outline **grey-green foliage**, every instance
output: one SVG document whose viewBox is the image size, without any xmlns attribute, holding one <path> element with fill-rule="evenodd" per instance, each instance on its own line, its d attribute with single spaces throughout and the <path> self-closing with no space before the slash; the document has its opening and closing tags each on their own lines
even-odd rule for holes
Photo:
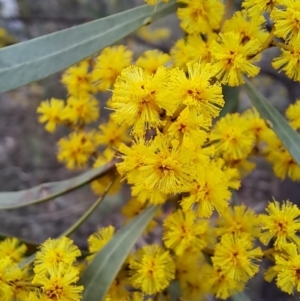
<svg viewBox="0 0 300 301">
<path fill-rule="evenodd" d="M 4 48 L 0 50 L 0 92 L 8 91 L 13 89 L 44 78 L 68 67 L 98 52 L 105 47 L 117 41 L 131 33 L 143 25 L 169 14 L 175 11 L 177 7 L 176 1 L 172 0 L 168 3 L 161 3 L 156 6 L 151 6 L 145 5 L 78 26 L 47 35 L 14 45 Z"/>
<path fill-rule="evenodd" d="M 245 79 L 245 89 L 251 101 L 259 113 L 262 118 L 271 122 L 272 128 L 285 147 L 298 164 L 300 164 L 300 135 L 294 130 L 291 127 L 286 120 L 262 94 L 252 85 L 248 79 Z"/>
<path fill-rule="evenodd" d="M 103 301 L 110 286 L 135 243 L 147 225 L 155 214 L 157 207 L 151 206 L 146 209 L 120 230 L 112 239 L 95 257 L 82 274 L 80 281 L 84 288 L 82 301 Z"/>
</svg>

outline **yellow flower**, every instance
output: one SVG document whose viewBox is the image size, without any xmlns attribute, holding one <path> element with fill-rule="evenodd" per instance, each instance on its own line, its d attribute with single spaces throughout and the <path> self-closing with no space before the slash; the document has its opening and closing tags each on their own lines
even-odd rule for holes
<svg viewBox="0 0 300 301">
<path fill-rule="evenodd" d="M 214 128 L 212 129 L 210 138 L 214 145 L 217 153 L 221 154 L 225 153 L 228 160 L 229 159 L 238 160 L 247 157 L 251 152 L 254 146 L 255 142 L 255 137 L 253 133 L 249 130 L 249 126 L 247 120 L 243 119 L 237 112 L 233 114 L 228 114 L 217 122 Z"/>
<path fill-rule="evenodd" d="M 227 299 L 237 293 L 243 290 L 245 285 L 243 282 L 239 282 L 231 278 L 230 278 L 228 274 L 223 272 L 222 269 L 218 268 L 217 269 L 210 265 L 206 265 L 204 270 L 202 271 L 205 275 L 204 281 L 206 282 L 209 287 L 210 288 L 209 293 L 213 294 L 216 298 L 223 299 Z"/>
<path fill-rule="evenodd" d="M 176 104 L 171 97 L 166 98 L 162 93 L 168 83 L 169 73 L 165 67 L 159 67 L 154 75 L 147 74 L 142 68 L 135 66 L 130 66 L 122 71 L 121 75 L 118 77 L 114 87 L 111 106 L 115 111 L 113 114 L 113 120 L 119 124 L 126 124 L 133 127 L 132 133 L 140 137 L 144 135 L 146 129 L 155 128 L 164 124 L 159 114 L 165 113 L 170 116 L 176 108 Z"/>
<path fill-rule="evenodd" d="M 145 182 L 150 190 L 157 191 L 168 194 L 175 194 L 183 191 L 187 191 L 191 181 L 194 169 L 191 163 L 191 153 L 188 149 L 178 145 L 178 143 L 169 141 L 163 136 L 156 136 L 151 146 L 156 151 L 149 154 L 144 165 L 140 167 L 141 178 L 135 180 L 135 183 Z"/>
<path fill-rule="evenodd" d="M 62 114 L 62 113 L 64 106 L 64 101 L 59 99 L 53 98 L 51 98 L 50 101 L 43 101 L 38 107 L 36 112 L 40 114 L 39 118 L 39 122 L 42 123 L 46 123 L 45 128 L 47 131 L 52 133 L 56 130 L 56 126 L 59 124 L 63 123 Z"/>
<path fill-rule="evenodd" d="M 118 148 L 123 141 L 123 143 L 127 143 L 131 140 L 130 139 L 128 135 L 128 127 L 125 125 L 121 126 L 116 123 L 110 118 L 108 122 L 104 123 L 102 123 L 99 127 L 100 132 L 97 136 L 97 141 L 100 145 L 104 145 L 109 148 Z"/>
<path fill-rule="evenodd" d="M 95 146 L 91 140 L 91 136 L 87 133 L 81 132 L 72 132 L 69 136 L 65 138 L 61 138 L 58 142 L 58 147 L 59 147 L 57 156 L 59 161 L 65 163 L 68 169 L 80 168 L 85 167 L 90 157 L 95 150 Z"/>
<path fill-rule="evenodd" d="M 90 65 L 88 60 L 85 60 L 76 65 L 69 68 L 65 71 L 62 77 L 61 82 L 65 85 L 67 89 L 69 94 L 75 97 L 87 96 L 88 95 L 95 92 L 96 91 L 95 86 L 94 87 L 91 80 L 91 76 L 89 72 Z"/>
<path fill-rule="evenodd" d="M 136 181 L 140 176 L 141 172 L 140 171 L 140 167 L 144 166 L 147 158 L 149 154 L 150 154 L 154 151 L 149 142 L 145 142 L 144 139 L 137 139 L 132 142 L 130 147 L 122 143 L 119 148 L 119 152 L 121 153 L 122 162 L 116 164 L 117 169 L 120 174 L 123 178 L 127 178 L 128 183 L 132 184 L 136 182 Z"/>
<path fill-rule="evenodd" d="M 279 202 L 275 201 L 270 202 L 266 210 L 267 214 L 261 214 L 259 217 L 261 222 L 261 226 L 263 231 L 259 238 L 263 244 L 268 245 L 271 239 L 274 239 L 274 247 L 278 249 L 282 249 L 289 242 L 293 242 L 300 246 L 300 239 L 297 234 L 300 229 L 300 210 L 297 205 L 293 204 L 288 201 L 284 202 L 281 206 Z"/>
<path fill-rule="evenodd" d="M 185 69 L 188 63 L 193 64 L 191 63 L 196 63 L 200 62 L 204 64 L 211 62 L 210 47 L 211 42 L 214 40 L 215 36 L 212 34 L 208 35 L 206 40 L 203 40 L 201 36 L 195 35 L 189 35 L 184 39 L 179 39 L 170 50 L 170 53 L 174 66 Z"/>
<path fill-rule="evenodd" d="M 244 0 L 242 3 L 242 7 L 246 10 L 250 17 L 254 19 L 257 18 L 258 18 L 265 12 L 271 12 L 275 5 L 280 4 L 281 0 L 267 0 L 269 1 L 263 0 Z"/>
<path fill-rule="evenodd" d="M 257 263 L 261 258 L 263 254 L 260 248 L 254 248 L 251 236 L 247 234 L 238 236 L 233 234 L 226 234 L 222 236 L 220 243 L 216 245 L 214 255 L 212 258 L 213 265 L 215 269 L 221 269 L 226 276 L 230 279 L 245 282 L 254 276 L 258 272 L 259 268 Z"/>
<path fill-rule="evenodd" d="M 222 28 L 222 32 L 227 32 L 231 31 L 236 32 L 241 36 L 241 40 L 242 44 L 252 39 L 258 39 L 261 44 L 267 39 L 268 33 L 265 28 L 266 21 L 264 17 L 261 16 L 254 18 L 249 19 L 245 11 L 237 11 L 231 18 L 225 21 Z"/>
<path fill-rule="evenodd" d="M 224 10 L 224 5 L 222 1 L 216 0 L 200 0 L 196 1 L 192 0 L 178 0 L 178 2 L 187 5 L 183 8 L 179 8 L 177 11 L 177 15 L 181 22 L 180 24 L 181 28 L 189 34 L 209 34 L 214 30 L 218 30 L 223 16 Z"/>
<path fill-rule="evenodd" d="M 300 180 L 300 167 L 293 157 L 290 154 L 286 149 L 276 149 L 278 150 L 274 150 L 269 158 L 269 160 L 273 165 L 273 170 L 276 176 L 283 180 L 287 177 L 288 177 L 294 181 L 296 181 Z"/>
<path fill-rule="evenodd" d="M 150 189 L 148 184 L 144 182 L 140 182 L 142 183 L 136 184 L 137 185 L 131 187 L 131 195 L 137 199 L 140 203 L 144 204 L 148 204 L 148 201 L 150 204 L 159 205 L 164 204 L 167 198 L 167 195 L 157 190 Z M 131 181 L 133 183 L 137 181 Z"/>
<path fill-rule="evenodd" d="M 155 73 L 158 67 L 163 66 L 169 67 L 168 66 L 171 60 L 171 57 L 167 54 L 160 51 L 156 49 L 152 50 L 149 50 L 143 53 L 137 60 L 135 64 L 135 65 L 144 69 L 147 73 L 151 74 Z"/>
<path fill-rule="evenodd" d="M 179 105 L 183 104 L 187 106 L 187 108 L 191 114 L 190 117 L 196 119 L 198 115 L 203 115 L 207 118 L 217 117 L 224 103 L 221 85 L 217 83 L 211 85 L 210 81 L 213 75 L 213 70 L 210 64 L 202 64 L 197 63 L 193 64 L 188 64 L 187 68 L 188 70 L 188 78 L 184 71 L 177 68 L 173 69 L 170 73 L 171 80 L 169 84 L 168 91 L 169 97 L 172 98 L 177 99 Z"/>
<path fill-rule="evenodd" d="M 247 110 L 240 116 L 245 119 L 246 119 L 248 126 L 249 131 L 253 133 L 255 136 L 257 141 L 262 141 L 266 131 L 270 130 L 269 129 L 264 119 L 261 118 L 259 114 L 255 108 L 252 108 Z"/>
<path fill-rule="evenodd" d="M 277 275 L 276 282 L 277 286 L 283 291 L 289 294 L 293 294 L 295 288 L 299 293 L 300 289 L 300 279 L 299 275 L 300 267 L 300 260 L 299 249 L 293 244 L 286 245 L 284 251 L 286 252 L 283 254 L 275 254 L 275 265 L 273 269 L 272 277 Z"/>
<path fill-rule="evenodd" d="M 18 263 L 22 260 L 24 255 L 27 250 L 27 248 L 25 244 L 21 243 L 20 242 L 17 238 L 11 237 L 12 238 L 7 238 L 0 242 L 0 258 L 2 258 L 8 256 L 12 259 L 13 262 Z"/>
<path fill-rule="evenodd" d="M 300 45 L 298 41 L 291 41 L 288 45 L 289 49 L 291 50 L 286 50 L 282 48 L 281 47 L 282 54 L 278 57 L 273 60 L 272 65 L 274 68 L 279 70 L 279 71 L 283 70 L 287 76 L 295 81 L 300 81 Z"/>
<path fill-rule="evenodd" d="M 99 110 L 100 110 L 98 101 L 93 97 L 89 95 L 84 95 L 79 98 L 71 96 L 67 100 L 67 104 L 62 113 L 63 119 L 69 121 L 71 124 L 78 125 L 88 124 L 92 122 L 97 120 L 99 116 Z"/>
<path fill-rule="evenodd" d="M 208 135 L 207 130 L 209 130 L 211 126 L 211 119 L 203 116 L 205 115 L 200 115 L 195 118 L 190 118 L 189 109 L 184 109 L 180 114 L 176 120 L 172 122 L 172 123 L 168 129 L 167 133 L 170 138 L 178 140 L 182 138 L 182 145 L 188 148 L 193 144 L 198 147 L 202 145 L 208 139 Z"/>
<path fill-rule="evenodd" d="M 105 91 L 113 86 L 115 82 L 117 77 L 121 74 L 122 70 L 130 65 L 132 60 L 132 52 L 123 45 L 114 46 L 108 47 L 102 50 L 101 54 L 97 57 L 96 62 L 94 68 L 92 72 L 92 79 L 94 83 L 100 91 Z"/>
<path fill-rule="evenodd" d="M 160 292 L 168 286 L 171 280 L 173 280 L 175 276 L 175 265 L 173 260 L 168 251 L 157 245 L 147 245 L 135 253 L 132 257 L 129 262 L 130 274 L 130 282 L 132 286 L 140 290 L 144 293 L 148 294 L 152 294 Z"/>
<path fill-rule="evenodd" d="M 217 221 L 217 225 L 216 232 L 219 237 L 226 233 L 230 234 L 230 233 L 238 235 L 236 236 L 247 234 L 251 235 L 253 237 L 258 237 L 260 234 L 260 228 L 259 221 L 257 216 L 252 209 L 247 207 L 244 205 L 238 205 L 240 206 L 229 207 L 220 215 Z"/>
<path fill-rule="evenodd" d="M 41 286 L 42 296 L 44 296 L 40 299 L 45 300 L 77 301 L 81 301 L 81 293 L 83 290 L 83 286 L 77 286 L 76 283 L 79 279 L 78 275 L 78 271 L 75 267 L 70 266 L 66 269 L 59 265 L 60 266 L 49 268 L 47 273 L 35 278 L 32 284 L 37 284 Z"/>
<path fill-rule="evenodd" d="M 89 252 L 94 253 L 98 252 L 99 251 L 110 241 L 114 234 L 115 230 L 113 226 L 107 226 L 109 227 L 102 228 L 100 229 L 96 232 L 92 234 L 88 237 L 88 242 Z M 88 257 L 88 261 L 91 261 L 94 257 L 94 255 L 92 255 Z"/>
<path fill-rule="evenodd" d="M 149 26 L 142 26 L 141 28 L 137 30 L 137 35 L 141 37 L 144 41 L 151 43 L 166 39 L 170 37 L 171 33 L 169 28 L 165 27 L 158 28 L 154 29 L 150 29 Z"/>
<path fill-rule="evenodd" d="M 115 171 L 113 170 L 102 177 L 93 181 L 92 180 L 91 186 L 92 190 L 98 195 L 102 195 L 105 191 L 110 183 L 114 180 L 114 182 L 110 189 L 107 193 L 112 195 L 117 193 L 120 189 L 122 184 L 120 181 L 120 177 L 116 179 Z M 104 166 L 108 163 L 113 159 L 115 155 L 115 151 L 114 151 L 110 149 L 106 149 L 102 154 L 98 156 L 93 165 L 93 168 L 98 168 L 102 166 Z"/>
<path fill-rule="evenodd" d="M 297 130 L 298 129 L 300 128 L 300 99 L 297 99 L 294 104 L 290 104 L 285 113 L 286 118 L 288 119 L 292 127 Z"/>
<path fill-rule="evenodd" d="M 163 240 L 166 247 L 170 249 L 174 250 L 175 254 L 179 256 L 183 254 L 186 249 L 198 251 L 200 251 L 208 245 L 208 236 L 209 224 L 207 220 L 199 220 L 193 211 L 184 212 L 181 210 L 179 210 L 169 216 L 164 222 L 163 227 Z"/>
<path fill-rule="evenodd" d="M 14 299 L 17 288 L 17 285 L 14 284 L 14 282 L 25 280 L 26 279 L 22 279 L 23 274 L 22 272 L 9 256 L 4 256 L 0 258 L 0 300 L 3 301 L 11 301 Z"/>
<path fill-rule="evenodd" d="M 34 270 L 35 274 L 40 275 L 48 273 L 49 269 L 57 268 L 59 265 L 61 270 L 64 266 L 66 268 L 71 265 L 75 263 L 77 257 L 81 256 L 81 253 L 77 246 L 74 244 L 72 240 L 66 237 L 62 237 L 57 239 L 48 239 L 41 245 L 39 250 L 36 255 L 34 263 Z"/>
<path fill-rule="evenodd" d="M 197 174 L 194 181 L 190 187 L 190 196 L 182 198 L 181 205 L 184 211 L 187 212 L 194 208 L 195 208 L 198 216 L 202 218 L 209 218 L 212 214 L 215 208 L 220 214 L 226 209 L 228 205 L 228 201 L 230 197 L 230 193 L 227 181 L 224 181 L 224 178 L 226 178 L 225 173 L 219 168 L 210 163 L 199 167 Z"/>
<path fill-rule="evenodd" d="M 275 30 L 274 32 L 275 36 L 280 37 L 288 41 L 291 40 L 295 41 L 295 43 L 299 45 L 300 34 L 300 30 L 299 26 L 300 22 L 300 2 L 297 0 L 280 0 L 280 7 L 274 7 L 271 13 L 270 17 L 274 22 Z"/>
<path fill-rule="evenodd" d="M 250 77 L 252 77 L 258 74 L 260 69 L 251 63 L 256 60 L 256 56 L 260 51 L 261 47 L 260 42 L 256 39 L 251 39 L 248 41 L 243 43 L 243 37 L 239 33 L 231 31 L 232 32 L 220 33 L 218 41 L 213 41 L 211 45 L 211 54 L 214 62 L 213 66 L 215 67 L 217 79 L 220 79 L 223 84 L 227 84 L 230 86 L 238 86 L 244 83 L 243 76 L 245 74 Z"/>
</svg>

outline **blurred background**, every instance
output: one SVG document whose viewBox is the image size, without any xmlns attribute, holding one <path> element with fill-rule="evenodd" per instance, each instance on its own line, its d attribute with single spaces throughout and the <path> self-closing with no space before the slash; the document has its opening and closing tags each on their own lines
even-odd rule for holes
<svg viewBox="0 0 300 301">
<path fill-rule="evenodd" d="M 53 134 L 48 133 L 37 121 L 36 109 L 41 101 L 52 97 L 65 98 L 67 92 L 60 83 L 61 72 L 39 82 L 0 95 L 0 191 L 15 191 L 29 188 L 42 183 L 63 180 L 83 172 L 71 172 L 56 161 L 56 142 L 67 133 L 61 128 Z M 19 42 L 27 40 L 74 26 L 143 4 L 143 0 L 49 0 L 45 1 L 29 0 L 0 0 L 0 48 Z M 17 210 L 0 211 L 0 233 L 13 235 L 40 243 L 47 238 L 57 236 L 69 227 L 97 198 L 88 186 L 50 202 Z M 298 196 L 300 192 L 299 184 L 287 180 L 282 182 L 274 176 L 270 167 L 265 161 L 257 160 L 258 168 L 243 180 L 243 185 L 238 194 L 239 201 L 251 206 L 259 213 L 273 196 L 279 200 L 287 199 L 300 204 Z M 272 69 L 270 63 L 278 50 L 272 49 L 263 54 L 260 64 L 263 72 L 253 81 L 263 94 L 282 112 L 300 96 L 300 86 Z M 119 208 L 128 197 L 125 190 L 118 195 L 110 196 L 72 238 L 82 247 L 86 247 L 86 237 L 103 225 L 113 224 L 120 227 Z M 136 56 L 149 49 L 158 48 L 166 53 L 182 34 L 175 15 L 171 15 L 152 24 L 151 29 L 164 27 L 170 29 L 170 36 L 163 40 L 156 42 L 150 41 L 135 33 L 121 41 L 134 51 Z M 261 286 L 261 278 L 257 277 L 253 284 L 255 289 L 251 291 L 251 296 L 259 300 L 278 300 L 287 297 L 278 293 L 274 286 Z M 242 111 L 252 105 L 241 88 L 239 95 L 239 103 L 238 110 Z M 100 121 L 106 118 L 107 113 L 104 108 L 101 112 Z M 107 95 L 98 100 L 105 100 Z"/>
</svg>

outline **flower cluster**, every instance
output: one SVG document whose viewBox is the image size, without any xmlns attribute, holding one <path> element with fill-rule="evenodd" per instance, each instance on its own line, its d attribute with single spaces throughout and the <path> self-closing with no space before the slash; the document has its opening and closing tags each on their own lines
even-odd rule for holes
<svg viewBox="0 0 300 301">
<path fill-rule="evenodd" d="M 37 110 L 40 122 L 45 124 L 45 129 L 51 133 L 59 126 L 70 128 L 70 134 L 58 141 L 58 160 L 70 169 L 89 167 L 98 168 L 113 161 L 118 173 L 117 177 L 114 170 L 93 181 L 90 187 L 101 196 L 112 181 L 110 193 L 117 193 L 125 181 L 131 189 L 131 199 L 121 208 L 126 223 L 150 205 L 158 206 L 157 213 L 144 231 L 145 236 L 158 225 L 162 227 L 161 243 L 145 245 L 130 253 L 108 291 L 106 300 L 139 301 L 154 297 L 168 301 L 168 287 L 174 279 L 178 280 L 182 300 L 201 300 L 209 294 L 221 299 L 226 299 L 245 288 L 249 280 L 257 274 L 263 258 L 275 263 L 264 273 L 267 281 L 274 279 L 281 290 L 290 294 L 295 290 L 300 291 L 299 272 L 300 255 L 299 251 L 300 209 L 288 201 L 280 203 L 274 200 L 269 203 L 264 213 L 258 214 L 244 204 L 233 204 L 232 197 L 241 186 L 241 180 L 255 168 L 255 157 L 263 157 L 272 165 L 275 175 L 281 179 L 300 180 L 300 167 L 272 129 L 272 124 L 262 118 L 254 107 L 240 113 L 234 112 L 220 116 L 225 103 L 223 93 L 224 86 L 234 87 L 244 84 L 244 77 L 255 77 L 261 70 L 256 64 L 264 50 L 277 46 L 283 53 L 273 61 L 273 68 L 284 71 L 289 78 L 300 82 L 300 6 L 297 0 L 264 1 L 243 0 L 241 11 L 233 12 L 220 0 L 178 0 L 179 6 L 177 13 L 185 37 L 176 41 L 167 54 L 157 50 L 147 50 L 134 60 L 132 51 L 124 46 L 107 47 L 97 56 L 89 58 L 66 70 L 61 79 L 68 93 L 67 100 L 53 99 L 41 103 Z M 114 235 L 116 228 L 109 226 L 99 230 L 88 238 L 89 255 L 81 266 L 77 259 L 81 251 L 67 238 L 46 241 L 37 254 L 33 274 L 2 277 L 0 283 L 9 287 L 7 301 L 17 291 L 28 296 L 21 301 L 51 300 L 78 301 L 83 289 L 77 282 L 80 271 L 93 262 L 94 254 L 102 249 Z M 111 94 L 106 106 L 111 112 L 108 121 L 91 130 L 91 125 L 99 119 L 100 105 L 96 94 L 105 91 Z M 287 108 L 285 115 L 290 126 L 298 132 L 300 128 L 300 100 Z M 15 257 L 3 257 L 3 271 L 21 271 L 16 265 L 20 251 L 14 250 Z M 144 26 L 138 33 L 145 40 L 152 41 L 153 37 Z M 19 287 L 23 280 L 34 288 L 24 292 Z M 274 24 L 269 32 L 266 27 L 266 14 Z M 169 0 L 145 0 L 151 6 Z M 172 210 L 167 214 L 161 209 L 161 205 L 171 205 Z M 156 38 L 167 36 L 166 32 L 160 31 Z M 259 243 L 269 247 L 272 242 L 272 248 L 258 247 Z"/>
</svg>

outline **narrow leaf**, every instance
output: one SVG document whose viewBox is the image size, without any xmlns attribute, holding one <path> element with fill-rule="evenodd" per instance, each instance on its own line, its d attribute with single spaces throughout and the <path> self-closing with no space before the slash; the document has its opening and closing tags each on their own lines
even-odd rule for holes
<svg viewBox="0 0 300 301">
<path fill-rule="evenodd" d="M 169 295 L 170 301 L 179 301 L 181 296 L 180 291 L 180 285 L 178 280 L 173 280 L 170 284 L 167 290 Z"/>
<path fill-rule="evenodd" d="M 245 89 L 251 101 L 256 108 L 262 118 L 271 122 L 272 128 L 285 147 L 297 163 L 300 165 L 300 135 L 294 130 L 291 127 L 286 120 L 260 92 L 251 84 L 249 80 L 245 78 L 246 83 L 245 85 Z"/>
<path fill-rule="evenodd" d="M 225 104 L 218 117 L 219 118 L 224 117 L 226 114 L 235 112 L 236 111 L 238 107 L 239 97 L 240 87 L 234 87 L 224 86 L 222 87 L 225 103 Z"/>
<path fill-rule="evenodd" d="M 243 292 L 240 292 L 236 294 L 232 296 L 231 295 L 231 299 L 234 301 L 251 301 L 247 295 Z"/>
<path fill-rule="evenodd" d="M 143 25 L 169 14 L 175 11 L 177 7 L 176 1 L 172 0 L 168 3 L 160 3 L 156 7 L 145 5 L 135 8 L 107 17 L 34 39 L 4 48 L 0 50 L 0 92 L 5 92 L 29 83 L 46 77 L 70 66 L 86 58 L 126 36 L 134 31 Z"/>
<path fill-rule="evenodd" d="M 153 206 L 146 209 L 120 230 L 106 246 L 98 253 L 90 264 L 89 264 L 81 277 L 80 282 L 84 287 L 83 296 L 82 301 L 103 301 L 110 286 L 135 243 L 149 222 L 153 217 L 157 209 L 158 208 Z"/>
<path fill-rule="evenodd" d="M 35 187 L 25 190 L 13 192 L 4 192 L 0 193 L 0 210 L 9 210 L 45 202 L 72 191 L 96 179 L 104 176 L 115 167 L 115 162 L 113 161 L 106 165 L 101 167 L 97 169 L 93 169 L 84 173 L 80 175 L 67 180 L 56 182 L 49 183 L 45 183 Z"/>
<path fill-rule="evenodd" d="M 72 235 L 91 215 L 101 203 L 102 202 L 112 186 L 115 180 L 113 180 L 106 188 L 103 194 L 98 198 L 94 204 L 90 206 L 84 214 L 69 227 L 66 231 L 62 233 L 59 237 L 68 236 Z M 24 268 L 26 266 L 30 264 L 35 260 L 36 254 L 34 253 L 28 257 L 23 260 L 19 265 L 20 268 Z"/>
</svg>

